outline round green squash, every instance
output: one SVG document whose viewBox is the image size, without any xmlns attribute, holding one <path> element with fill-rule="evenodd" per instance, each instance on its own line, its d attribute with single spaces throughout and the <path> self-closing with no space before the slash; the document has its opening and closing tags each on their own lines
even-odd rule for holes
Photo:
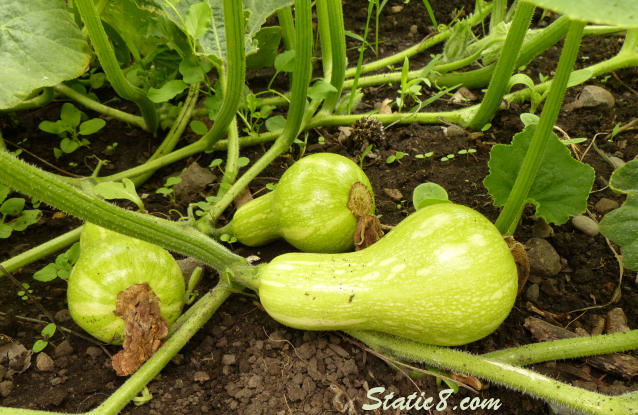
<svg viewBox="0 0 638 415">
<path fill-rule="evenodd" d="M 118 293 L 134 284 L 147 283 L 159 299 L 161 313 L 170 325 L 180 314 L 184 304 L 185 284 L 181 270 L 172 255 L 161 247 L 87 223 L 81 237 L 81 253 L 68 279 L 67 296 L 69 311 L 75 322 L 89 334 L 106 343 L 121 344 L 123 340 L 124 321 L 114 314 Z"/>
<path fill-rule="evenodd" d="M 258 291 L 263 307 L 276 320 L 290 327 L 309 330 L 372 330 L 396 335 L 429 344 L 450 346 L 464 344 L 480 339 L 495 330 L 511 312 L 517 292 L 517 269 L 509 248 L 494 225 L 481 214 L 467 207 L 449 203 L 443 203 L 422 208 L 405 219 L 383 238 L 368 248 L 355 252 L 340 254 L 289 253 L 277 257 L 258 271 Z"/>
<path fill-rule="evenodd" d="M 355 182 L 362 183 L 369 191 L 373 202 L 368 214 L 374 214 L 373 191 L 368 178 L 358 165 L 347 158 L 334 153 L 317 153 L 302 158 L 284 172 L 275 190 L 249 202 L 238 209 L 228 227 L 229 231 L 243 244 L 249 246 L 260 246 L 279 238 L 283 238 L 300 251 L 330 253 L 352 250 L 354 246 L 354 234 L 358 220 L 347 206 L 351 188 Z"/>
</svg>

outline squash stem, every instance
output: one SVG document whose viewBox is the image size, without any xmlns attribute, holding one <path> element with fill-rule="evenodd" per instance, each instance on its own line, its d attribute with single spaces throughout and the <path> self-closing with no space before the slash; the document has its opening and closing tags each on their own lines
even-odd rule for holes
<svg viewBox="0 0 638 415">
<path fill-rule="evenodd" d="M 503 385 L 543 399 L 547 401 L 557 403 L 575 410 L 593 414 L 628 414 L 635 413 L 633 403 L 629 400 L 605 395 L 589 391 L 566 384 L 529 370 L 509 364 L 445 347 L 427 345 L 381 333 L 365 331 L 347 331 L 348 334 L 378 350 L 382 349 L 390 352 L 400 358 L 412 361 L 417 361 L 458 372 L 465 373 L 485 379 L 491 382 Z"/>
<path fill-rule="evenodd" d="M 501 52 L 501 54 L 495 67 L 488 89 L 476 114 L 470 123 L 469 127 L 477 131 L 492 118 L 501 103 L 503 95 L 505 94 L 509 80 L 515 68 L 517 57 L 519 53 L 533 15 L 535 8 L 533 4 L 525 2 L 520 2 L 517 6 L 514 17 Z"/>
<path fill-rule="evenodd" d="M 521 206 L 526 202 L 528 194 L 533 184 L 542 161 L 555 122 L 562 104 L 567 86 L 578 52 L 582 36 L 582 32 L 585 25 L 584 22 L 572 21 L 570 25 L 557 67 L 556 74 L 551 86 L 548 98 L 543 108 L 539 122 L 534 132 L 530 145 L 504 207 L 496 222 L 496 226 L 502 233 L 507 234 L 513 230 L 519 218 L 518 214 L 522 211 Z"/>
<path fill-rule="evenodd" d="M 200 259 L 218 270 L 222 270 L 234 263 L 248 263 L 245 259 L 231 252 L 218 243 L 202 234 L 189 225 L 177 223 L 167 220 L 126 210 L 96 198 L 46 172 L 28 164 L 5 152 L 0 152 L 0 170 L 4 172 L 0 178 L 0 182 L 12 188 L 77 217 L 115 231 L 159 245 L 167 249 Z"/>
<path fill-rule="evenodd" d="M 284 128 L 280 135 L 270 149 L 245 172 L 214 206 L 209 215 L 203 217 L 199 222 L 210 221 L 214 222 L 242 190 L 267 166 L 281 154 L 288 149 L 300 131 L 307 102 L 307 90 L 311 75 L 312 29 L 312 20 L 310 0 L 295 0 L 296 34 L 296 49 L 295 68 L 292 75 L 292 91 L 291 102 L 288 113 L 288 117 Z"/>
<path fill-rule="evenodd" d="M 482 357 L 492 360 L 515 365 L 528 365 L 545 361 L 565 359 L 621 352 L 638 348 L 638 329 L 633 331 L 596 336 L 572 338 L 531 344 L 509 349 L 500 350 L 482 355 Z"/>
<path fill-rule="evenodd" d="M 62 83 L 53 87 L 57 93 L 62 94 L 85 107 L 92 110 L 140 128 L 146 131 L 146 124 L 144 120 L 141 116 L 134 115 L 105 105 L 86 96 Z"/>
<path fill-rule="evenodd" d="M 143 90 L 132 85 L 126 78 L 118 63 L 114 50 L 107 36 L 98 14 L 93 0 L 76 0 L 75 4 L 87 30 L 96 54 L 105 73 L 114 90 L 123 98 L 132 101 L 136 103 L 140 110 L 144 119 L 144 129 L 154 134 L 159 124 L 159 119 L 155 105 L 147 96 Z"/>
</svg>

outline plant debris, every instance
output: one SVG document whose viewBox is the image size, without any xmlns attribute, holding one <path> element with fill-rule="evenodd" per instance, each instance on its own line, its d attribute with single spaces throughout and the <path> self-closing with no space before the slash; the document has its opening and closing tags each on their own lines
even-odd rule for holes
<svg viewBox="0 0 638 415">
<path fill-rule="evenodd" d="M 168 324 L 160 312 L 160 301 L 147 283 L 133 285 L 119 293 L 117 300 L 115 314 L 124 319 L 125 323 L 123 349 L 112 358 L 112 366 L 118 376 L 127 376 L 133 373 L 147 360 L 153 355 L 162 344 L 161 340 L 168 335 Z"/>
</svg>

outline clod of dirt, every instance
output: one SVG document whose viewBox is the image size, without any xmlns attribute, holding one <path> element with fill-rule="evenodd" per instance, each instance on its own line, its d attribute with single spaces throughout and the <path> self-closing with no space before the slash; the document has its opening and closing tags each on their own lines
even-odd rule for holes
<svg viewBox="0 0 638 415">
<path fill-rule="evenodd" d="M 358 218 L 357 225 L 354 236 L 354 240 L 355 248 L 357 251 L 365 248 L 373 244 L 380 239 L 384 234 L 379 219 L 373 215 L 366 215 Z"/>
<path fill-rule="evenodd" d="M 473 101 L 477 99 L 477 96 L 473 93 L 467 88 L 466 87 L 462 87 L 454 93 L 451 99 L 452 103 L 459 104 L 464 103 L 469 101 Z"/>
<path fill-rule="evenodd" d="M 161 340 L 168 335 L 168 325 L 160 311 L 160 301 L 147 283 L 132 285 L 118 294 L 115 313 L 125 321 L 123 350 L 113 356 L 112 365 L 118 376 L 126 376 L 135 372 L 144 362 L 150 358 L 161 345 Z"/>
<path fill-rule="evenodd" d="M 572 218 L 571 221 L 573 226 L 580 231 L 592 237 L 598 235 L 599 231 L 599 224 L 589 217 L 584 215 L 580 215 Z"/>
<path fill-rule="evenodd" d="M 530 271 L 535 274 L 547 276 L 554 276 L 558 274 L 562 267 L 560 257 L 552 245 L 544 239 L 536 238 L 530 238 L 525 244 L 530 265 Z"/>
<path fill-rule="evenodd" d="M 5 378 L 11 378 L 13 375 L 22 373 L 28 369 L 31 365 L 31 357 L 33 353 L 31 350 L 27 350 L 20 342 L 13 342 L 11 343 L 0 346 L 0 365 L 8 366 L 8 370 L 5 374 Z"/>
<path fill-rule="evenodd" d="M 514 258 L 516 264 L 518 277 L 518 294 L 520 295 L 528 279 L 530 272 L 530 263 L 524 245 L 517 241 L 513 237 L 509 236 L 504 238 Z"/>
<path fill-rule="evenodd" d="M 54 317 L 56 322 L 61 323 L 71 321 L 72 318 L 68 309 L 69 308 L 64 308 L 55 313 Z"/>
<path fill-rule="evenodd" d="M 198 371 L 193 374 L 193 380 L 197 382 L 202 383 L 207 381 L 210 380 L 210 376 L 207 372 L 203 371 Z"/>
<path fill-rule="evenodd" d="M 593 327 L 591 331 L 591 336 L 595 336 L 603 334 L 605 327 L 606 323 L 606 319 L 603 317 L 599 315 L 593 315 L 592 318 L 593 323 L 592 325 Z"/>
<path fill-rule="evenodd" d="M 178 201 L 190 202 L 196 195 L 205 190 L 209 184 L 215 181 L 216 177 L 209 169 L 201 167 L 197 162 L 193 162 L 178 176 L 182 179 L 180 183 L 176 184 L 174 188 L 176 199 Z"/>
<path fill-rule="evenodd" d="M 56 346 L 54 354 L 55 358 L 59 357 L 68 356 L 72 354 L 73 352 L 73 348 L 70 343 L 71 342 L 67 339 L 62 342 Z"/>
<path fill-rule="evenodd" d="M 236 356 L 233 354 L 224 354 L 222 357 L 222 365 L 228 366 L 230 365 L 234 365 L 236 362 Z"/>
<path fill-rule="evenodd" d="M 400 202 L 403 198 L 403 194 L 397 189 L 393 188 L 384 188 L 383 190 L 386 195 L 396 202 Z"/>
<path fill-rule="evenodd" d="M 554 230 L 543 218 L 539 218 L 534 224 L 532 231 L 534 237 L 541 238 L 545 239 L 554 236 Z"/>
<path fill-rule="evenodd" d="M 595 205 L 595 209 L 599 214 L 603 215 L 619 207 L 619 203 L 616 201 L 612 199 L 606 198 L 601 198 Z"/>
<path fill-rule="evenodd" d="M 621 308 L 617 307 L 608 312 L 605 317 L 606 321 L 606 330 L 608 334 L 611 334 L 621 332 L 626 332 L 631 331 L 627 324 L 627 318 L 624 312 Z"/>
<path fill-rule="evenodd" d="M 526 291 L 525 294 L 526 299 L 533 302 L 537 302 L 538 299 L 540 294 L 540 289 L 538 284 L 532 283 L 534 284 L 529 285 L 529 286 Z"/>
<path fill-rule="evenodd" d="M 239 208 L 253 199 L 252 193 L 251 193 L 249 188 L 247 187 L 243 189 L 239 192 L 239 194 L 235 197 L 234 201 L 235 209 L 239 209 Z"/>
<path fill-rule="evenodd" d="M 567 105 L 566 106 L 566 110 L 570 111 L 576 109 L 586 107 L 595 107 L 602 106 L 608 108 L 613 108 L 615 105 L 615 100 L 612 94 L 604 88 L 593 85 L 586 85 L 583 89 L 575 101 Z"/>
<path fill-rule="evenodd" d="M 14 383 L 10 380 L 7 380 L 0 382 L 0 397 L 1 395 L 4 399 L 5 398 L 10 395 L 13 390 L 14 386 Z"/>
<path fill-rule="evenodd" d="M 467 131 L 463 128 L 459 126 L 453 124 L 442 128 L 444 135 L 449 138 L 464 137 L 467 135 Z"/>
<path fill-rule="evenodd" d="M 46 372 L 55 370 L 54 369 L 55 365 L 53 360 L 49 355 L 44 352 L 39 352 L 36 358 L 36 368 L 40 371 Z"/>
<path fill-rule="evenodd" d="M 103 352 L 99 347 L 93 346 L 88 346 L 86 350 L 85 354 L 94 359 L 96 359 L 100 357 L 103 353 Z"/>
</svg>

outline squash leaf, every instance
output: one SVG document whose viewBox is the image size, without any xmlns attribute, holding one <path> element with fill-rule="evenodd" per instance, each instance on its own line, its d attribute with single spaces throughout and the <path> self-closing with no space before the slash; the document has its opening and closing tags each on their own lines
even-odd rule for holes
<svg viewBox="0 0 638 415">
<path fill-rule="evenodd" d="M 571 20 L 577 20 L 594 23 L 624 27 L 638 27 L 638 0 L 611 1 L 607 0 L 581 0 L 577 1 L 569 0 L 526 0 L 539 7 L 551 10 L 561 14 L 567 15 Z"/>
<path fill-rule="evenodd" d="M 150 11 L 156 12 L 160 11 L 174 23 L 181 30 L 195 40 L 198 45 L 195 53 L 207 56 L 220 64 L 226 61 L 226 45 L 223 9 L 222 0 L 206 0 L 210 9 L 210 23 L 205 25 L 199 20 L 196 25 L 197 30 L 193 30 L 192 18 L 188 20 L 187 15 L 193 16 L 197 15 L 196 10 L 202 8 L 202 0 L 185 0 L 177 1 L 172 4 L 162 0 L 140 0 L 138 4 L 142 7 Z M 257 51 L 257 42 L 253 40 L 255 36 L 268 17 L 280 8 L 292 5 L 293 0 L 243 0 L 244 11 L 247 16 L 245 26 L 246 35 L 245 52 L 248 55 Z"/>
<path fill-rule="evenodd" d="M 75 78 L 82 74 L 89 63 L 90 56 L 87 40 L 68 11 L 63 0 L 5 0 L 0 8 L 0 80 L 0 109 L 12 108 L 29 97 L 36 89 L 56 85 L 63 81 Z"/>
<path fill-rule="evenodd" d="M 554 133 L 552 133 L 539 170 L 525 202 L 536 205 L 536 215 L 554 224 L 563 224 L 572 216 L 579 215 L 585 211 L 588 196 L 594 181 L 595 175 L 593 168 L 573 158 L 570 152 Z M 491 173 L 484 179 L 484 184 L 492 197 L 496 206 L 504 206 L 515 181 L 537 125 L 531 124 L 525 127 L 523 131 L 513 137 L 512 144 L 507 145 L 499 144 L 493 146 L 490 155 L 489 168 Z"/>
<path fill-rule="evenodd" d="M 600 230 L 602 234 L 614 242 L 621 246 L 621 250 L 623 258 L 623 264 L 627 269 L 638 271 L 638 160 L 632 160 L 619 169 L 615 170 L 610 179 L 610 186 L 615 192 L 627 194 L 627 199 L 620 208 L 614 210 L 606 215 L 600 222 Z"/>
</svg>

